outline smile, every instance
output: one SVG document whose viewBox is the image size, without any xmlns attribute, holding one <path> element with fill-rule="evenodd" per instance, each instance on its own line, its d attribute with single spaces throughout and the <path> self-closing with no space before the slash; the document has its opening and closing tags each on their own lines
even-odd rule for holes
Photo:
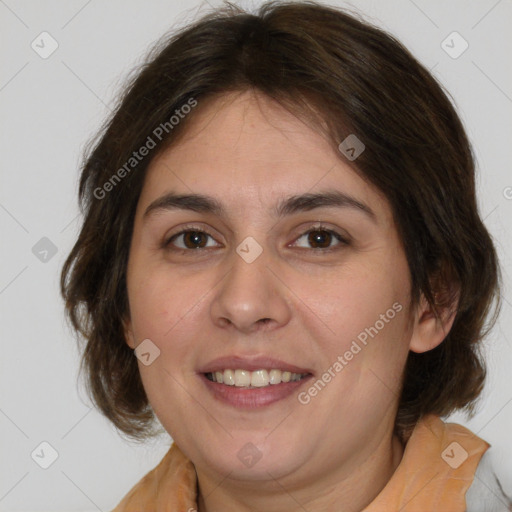
<svg viewBox="0 0 512 512">
<path fill-rule="evenodd" d="M 213 382 L 230 386 L 246 388 L 260 388 L 278 384 L 299 381 L 310 374 L 306 373 L 301 374 L 278 369 L 265 370 L 267 369 L 261 369 L 254 371 L 239 369 L 234 370 L 230 369 L 227 369 L 218 371 L 205 373 L 207 379 Z"/>
</svg>

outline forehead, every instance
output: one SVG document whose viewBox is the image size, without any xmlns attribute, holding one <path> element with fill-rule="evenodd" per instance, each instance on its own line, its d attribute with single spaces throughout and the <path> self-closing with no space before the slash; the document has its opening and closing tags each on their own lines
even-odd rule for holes
<svg viewBox="0 0 512 512">
<path fill-rule="evenodd" d="M 372 208 L 383 221 L 390 221 L 390 209 L 384 196 L 355 172 L 320 131 L 306 124 L 274 101 L 260 93 L 245 92 L 226 94 L 198 105 L 184 132 L 176 142 L 153 160 L 148 168 L 143 191 L 140 200 L 140 206 L 144 207 L 164 193 L 171 191 L 184 194 L 193 192 L 217 197 L 229 209 L 239 212 L 248 206 L 263 205 L 272 206 L 285 197 L 318 191 L 335 190 L 350 194 L 366 204 L 372 203 Z"/>
</svg>

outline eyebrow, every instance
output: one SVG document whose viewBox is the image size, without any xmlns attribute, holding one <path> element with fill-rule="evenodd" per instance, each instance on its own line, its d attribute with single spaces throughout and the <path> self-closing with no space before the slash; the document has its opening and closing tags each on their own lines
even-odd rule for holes
<svg viewBox="0 0 512 512">
<path fill-rule="evenodd" d="M 327 191 L 316 193 L 309 193 L 291 196 L 279 202 L 274 208 L 273 212 L 276 217 L 280 218 L 302 212 L 326 207 L 349 208 L 364 213 L 371 221 L 376 222 L 376 215 L 370 207 L 354 197 L 340 191 Z M 153 201 L 147 208 L 143 215 L 144 220 L 158 211 L 179 210 L 186 210 L 201 213 L 210 213 L 221 217 L 225 216 L 225 209 L 220 201 L 210 196 L 199 194 L 180 194 L 169 192 Z"/>
</svg>

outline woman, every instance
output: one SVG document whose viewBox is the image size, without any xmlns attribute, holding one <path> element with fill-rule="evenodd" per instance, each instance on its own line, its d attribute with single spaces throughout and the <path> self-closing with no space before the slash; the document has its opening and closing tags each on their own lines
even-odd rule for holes
<svg viewBox="0 0 512 512">
<path fill-rule="evenodd" d="M 483 386 L 485 372 L 478 345 L 497 314 L 499 272 L 495 249 L 477 211 L 471 148 L 455 110 L 433 77 L 393 37 L 339 10 L 309 3 L 266 3 L 255 16 L 230 5 L 182 30 L 158 48 L 130 85 L 83 167 L 79 193 L 85 216 L 81 232 L 62 272 L 62 291 L 73 327 L 87 340 L 83 361 L 95 403 L 120 431 L 139 439 L 157 432 L 156 417 L 175 442 L 161 463 L 130 491 L 115 511 L 224 510 L 462 511 L 475 509 L 475 477 L 490 445 L 462 426 L 446 424 L 439 418 L 461 408 L 470 411 Z M 506 497 L 497 488 L 489 502 L 506 508 Z"/>
</svg>

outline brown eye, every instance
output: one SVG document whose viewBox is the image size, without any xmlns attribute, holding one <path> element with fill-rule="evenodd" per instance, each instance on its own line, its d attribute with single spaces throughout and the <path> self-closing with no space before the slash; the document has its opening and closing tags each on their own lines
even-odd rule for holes
<svg viewBox="0 0 512 512">
<path fill-rule="evenodd" d="M 208 245 L 208 239 L 213 239 L 209 234 L 203 231 L 197 230 L 185 230 L 172 236 L 165 245 L 167 246 L 172 245 L 180 249 L 200 249 L 208 247 L 212 247 L 212 245 Z"/>
<path fill-rule="evenodd" d="M 206 244 L 206 237 L 204 233 L 200 232 L 189 231 L 183 234 L 183 242 L 186 247 L 191 249 L 204 247 Z"/>
<path fill-rule="evenodd" d="M 348 241 L 338 233 L 332 230 L 315 228 L 306 232 L 298 238 L 294 245 L 304 248 L 309 248 L 328 251 L 338 248 L 338 246 L 343 246 L 348 245 Z M 305 242 L 300 243 L 299 241 L 305 239 Z M 333 242 L 338 242 L 334 244 Z"/>
<path fill-rule="evenodd" d="M 316 231 L 310 231 L 308 235 L 308 243 L 315 247 L 325 248 L 329 247 L 332 240 L 332 234 L 327 231 L 321 230 Z"/>
</svg>

